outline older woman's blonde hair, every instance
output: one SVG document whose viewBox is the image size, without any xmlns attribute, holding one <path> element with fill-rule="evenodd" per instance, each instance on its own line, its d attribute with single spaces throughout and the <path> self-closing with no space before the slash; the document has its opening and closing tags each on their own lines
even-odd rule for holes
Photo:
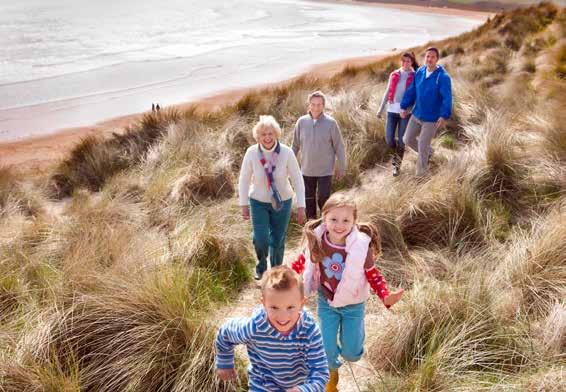
<svg viewBox="0 0 566 392">
<path fill-rule="evenodd" d="M 255 125 L 252 130 L 252 134 L 254 139 L 259 143 L 258 136 L 260 131 L 266 128 L 270 128 L 274 130 L 278 139 L 280 139 L 282 134 L 281 128 L 277 121 L 273 116 L 269 115 L 260 115 L 259 120 Z"/>
</svg>

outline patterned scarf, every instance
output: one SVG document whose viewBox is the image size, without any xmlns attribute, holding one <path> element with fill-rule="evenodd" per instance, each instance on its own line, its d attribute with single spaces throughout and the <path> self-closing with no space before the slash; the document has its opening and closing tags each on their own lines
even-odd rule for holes
<svg viewBox="0 0 566 392">
<path fill-rule="evenodd" d="M 270 191 L 272 199 L 272 205 L 275 210 L 278 211 L 283 207 L 283 203 L 280 195 L 276 187 L 276 186 L 273 174 L 276 168 L 277 161 L 280 151 L 280 145 L 278 140 L 276 146 L 272 154 L 271 160 L 266 159 L 260 143 L 258 143 L 258 147 L 260 156 L 260 162 L 264 169 L 266 175 L 267 181 L 267 185 Z"/>
</svg>

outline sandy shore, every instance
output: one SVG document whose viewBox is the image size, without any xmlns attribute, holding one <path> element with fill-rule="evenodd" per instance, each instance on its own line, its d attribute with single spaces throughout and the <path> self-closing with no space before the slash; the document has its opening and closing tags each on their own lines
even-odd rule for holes
<svg viewBox="0 0 566 392">
<path fill-rule="evenodd" d="M 145 113 L 139 113 L 106 120 L 91 126 L 64 129 L 44 136 L 34 137 L 14 142 L 0 143 L 0 166 L 12 166 L 18 171 L 28 172 L 26 171 L 42 172 L 48 169 L 48 167 L 64 157 L 66 153 L 84 137 L 91 136 L 107 137 L 123 131 L 125 127 L 140 119 Z M 224 91 L 216 93 L 198 100 L 170 106 L 182 110 L 194 105 L 198 106 L 200 110 L 212 110 L 236 102 L 250 91 L 285 84 L 303 75 L 300 75 L 289 79 L 272 83 L 257 85 L 253 87 Z M 362 65 L 371 63 L 387 56 L 368 56 L 362 57 L 345 59 L 312 66 L 305 74 L 321 77 L 328 77 L 340 71 L 347 65 Z"/>
<path fill-rule="evenodd" d="M 90 135 L 105 137 L 122 132 L 126 126 L 140 119 L 144 113 L 136 114 L 118 117 L 103 121 L 90 126 L 63 129 L 47 135 L 11 142 L 0 143 L 0 166 L 12 166 L 19 171 L 43 172 L 65 156 L 67 152 L 83 138 Z M 285 80 L 241 89 L 222 91 L 198 100 L 172 106 L 182 110 L 190 105 L 196 104 L 202 109 L 210 110 L 235 102 L 248 92 L 257 89 L 286 83 L 294 78 Z M 362 6 L 388 7 L 417 12 L 428 12 L 485 19 L 489 14 L 481 12 L 469 11 L 455 9 L 433 8 L 408 5 L 357 2 L 346 0 L 332 0 L 333 2 L 355 4 Z M 377 61 L 386 55 L 350 58 L 317 65 L 313 66 L 305 72 L 316 76 L 327 77 L 342 70 L 347 65 L 362 65 Z"/>
</svg>

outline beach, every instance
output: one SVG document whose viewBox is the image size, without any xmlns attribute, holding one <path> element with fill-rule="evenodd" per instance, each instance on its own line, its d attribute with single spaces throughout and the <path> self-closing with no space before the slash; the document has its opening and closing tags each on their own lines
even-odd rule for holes
<svg viewBox="0 0 566 392">
<path fill-rule="evenodd" d="M 234 102 L 251 89 L 282 83 L 306 72 L 326 76 L 339 71 L 347 64 L 367 64 L 400 49 L 399 42 L 407 44 L 402 47 L 416 46 L 432 39 L 441 39 L 469 29 L 481 23 L 489 14 L 468 11 L 374 4 L 368 5 L 346 1 L 326 2 L 297 2 L 309 12 L 321 12 L 321 24 L 329 36 L 346 36 L 346 42 L 362 41 L 358 47 L 353 44 L 351 49 L 330 50 L 337 41 L 316 36 L 309 45 L 322 48 L 312 51 L 307 59 L 294 60 L 304 56 L 303 49 L 299 50 L 289 43 L 288 33 L 269 31 L 270 39 L 265 39 L 265 31 L 261 37 L 262 44 L 247 61 L 248 68 L 243 64 L 235 64 L 227 57 L 237 52 L 235 48 L 183 58 L 124 63 L 58 76 L 49 76 L 0 85 L 0 97 L 20 91 L 20 101 L 4 102 L 0 109 L 0 165 L 12 165 L 21 170 L 44 170 L 52 163 L 63 157 L 65 153 L 85 135 L 105 136 L 120 131 L 135 120 L 157 100 L 164 107 L 176 106 L 182 108 L 195 103 L 211 108 Z M 373 30 L 371 18 L 358 15 L 387 12 L 392 27 L 403 18 L 419 20 L 427 15 L 434 19 L 426 19 L 423 24 L 444 21 L 442 28 L 428 30 L 417 23 L 411 24 L 398 38 L 386 25 Z M 335 26 L 344 11 L 361 18 L 360 27 L 355 31 L 348 25 Z M 370 46 L 363 40 L 372 40 L 378 36 L 391 41 L 381 45 Z M 160 79 L 159 72 L 174 76 L 181 68 L 186 77 Z M 292 41 L 304 35 L 310 38 L 313 31 L 302 29 L 299 34 L 292 37 Z M 280 47 L 272 45 L 277 34 L 284 36 Z M 35 88 L 38 96 L 26 101 L 27 94 Z M 59 84 L 65 92 L 59 97 L 54 91 Z M 269 16 L 257 14 L 257 19 Z M 50 91 L 44 96 L 40 93 L 45 91 Z M 76 91 L 75 97 L 68 91 Z M 223 75 L 219 81 L 217 74 Z"/>
</svg>

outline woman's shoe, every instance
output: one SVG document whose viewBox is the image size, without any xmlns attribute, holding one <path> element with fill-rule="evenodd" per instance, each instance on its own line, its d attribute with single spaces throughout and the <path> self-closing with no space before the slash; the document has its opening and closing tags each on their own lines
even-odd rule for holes
<svg viewBox="0 0 566 392">
<path fill-rule="evenodd" d="M 338 369 L 333 369 L 335 370 L 330 370 L 330 377 L 328 382 L 326 386 L 326 392 L 338 392 L 337 386 L 338 384 L 339 378 Z"/>
</svg>

